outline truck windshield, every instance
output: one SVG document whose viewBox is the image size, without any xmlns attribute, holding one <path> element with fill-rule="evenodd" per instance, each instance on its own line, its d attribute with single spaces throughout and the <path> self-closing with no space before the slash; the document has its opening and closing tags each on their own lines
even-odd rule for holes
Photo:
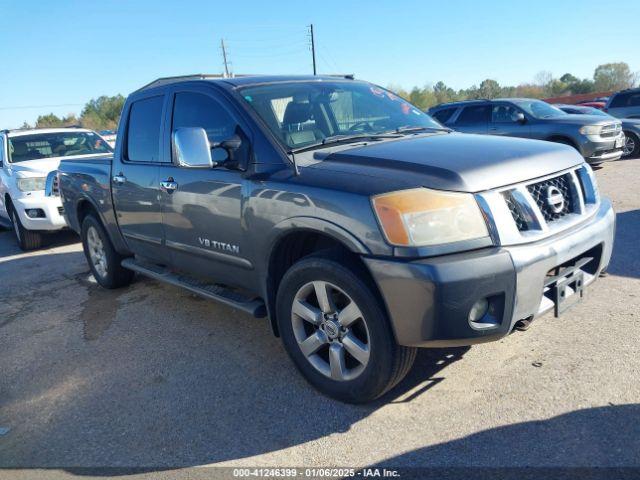
<svg viewBox="0 0 640 480">
<path fill-rule="evenodd" d="M 112 153 L 112 149 L 103 138 L 92 132 L 71 132 L 38 133 L 9 137 L 8 141 L 9 161 L 13 163 L 38 159 L 60 157 Z"/>
<path fill-rule="evenodd" d="M 241 90 L 242 97 L 256 112 L 280 141 L 290 150 L 294 150 L 315 145 L 320 145 L 335 141 L 345 141 L 383 134 L 414 133 L 423 130 L 448 130 L 419 109 L 389 91 L 367 83 L 351 81 L 310 81 L 308 82 L 293 82 L 247 87 Z"/>
<path fill-rule="evenodd" d="M 557 117 L 567 115 L 564 111 L 543 101 L 537 100 L 514 100 L 513 102 L 528 113 L 530 115 L 537 119 L 544 119 Z"/>
</svg>

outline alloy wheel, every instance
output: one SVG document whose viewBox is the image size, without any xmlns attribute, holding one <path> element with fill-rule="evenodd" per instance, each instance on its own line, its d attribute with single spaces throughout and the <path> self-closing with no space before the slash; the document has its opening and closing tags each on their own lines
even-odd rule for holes
<svg viewBox="0 0 640 480">
<path fill-rule="evenodd" d="M 97 273 L 103 278 L 107 276 L 107 259 L 103 243 L 95 227 L 94 226 L 90 226 L 87 231 L 87 245 L 90 258 L 93 265 Z"/>
<path fill-rule="evenodd" d="M 348 381 L 357 378 L 367 366 L 370 355 L 370 337 L 365 318 L 355 301 L 341 289 L 332 283 L 324 281 L 313 281 L 302 286 L 296 294 L 293 301 L 291 319 L 294 334 L 301 352 L 313 367 L 325 376 L 337 381 Z"/>
<path fill-rule="evenodd" d="M 627 136 L 625 140 L 625 143 L 623 147 L 623 156 L 627 156 L 632 154 L 636 147 L 635 140 L 632 136 Z"/>
</svg>

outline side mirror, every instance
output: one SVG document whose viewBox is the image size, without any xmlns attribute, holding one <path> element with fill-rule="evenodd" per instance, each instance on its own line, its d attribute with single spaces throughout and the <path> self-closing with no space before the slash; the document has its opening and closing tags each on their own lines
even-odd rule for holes
<svg viewBox="0 0 640 480">
<path fill-rule="evenodd" d="M 180 127 L 173 132 L 172 137 L 172 145 L 174 156 L 178 166 L 189 168 L 213 168 L 217 164 L 212 160 L 211 147 L 207 135 L 204 129 L 199 127 Z"/>
<path fill-rule="evenodd" d="M 519 112 L 515 114 L 514 118 L 515 122 L 522 124 L 526 123 L 526 119 L 525 115 L 521 112 Z"/>
</svg>

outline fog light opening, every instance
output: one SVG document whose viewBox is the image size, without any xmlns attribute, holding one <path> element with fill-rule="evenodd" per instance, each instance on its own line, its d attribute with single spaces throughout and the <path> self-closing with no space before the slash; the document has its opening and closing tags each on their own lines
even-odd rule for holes
<svg viewBox="0 0 640 480">
<path fill-rule="evenodd" d="M 487 314 L 489 307 L 489 302 L 487 298 L 483 298 L 475 302 L 470 311 L 469 312 L 469 321 L 475 323 L 480 321 Z"/>
<path fill-rule="evenodd" d="M 26 215 L 30 218 L 45 218 L 45 214 L 43 210 L 38 208 L 34 209 L 26 209 L 25 211 Z"/>
</svg>

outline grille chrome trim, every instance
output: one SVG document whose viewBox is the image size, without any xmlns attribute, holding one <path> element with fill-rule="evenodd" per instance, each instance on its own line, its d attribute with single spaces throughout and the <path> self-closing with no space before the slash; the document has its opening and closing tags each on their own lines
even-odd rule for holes
<svg viewBox="0 0 640 480">
<path fill-rule="evenodd" d="M 585 163 L 565 170 L 517 184 L 503 187 L 497 189 L 476 194 L 478 202 L 489 222 L 492 236 L 498 245 L 514 245 L 527 243 L 539 240 L 564 231 L 586 220 L 596 212 L 600 203 L 593 175 Z M 531 194 L 528 187 L 548 181 L 566 175 L 567 186 L 570 192 L 572 204 L 572 210 L 561 217 L 548 222 L 538 204 Z M 518 223 L 514 215 L 514 208 L 509 206 L 508 196 L 512 197 L 521 211 L 523 219 L 527 221 L 527 229 L 518 228 Z"/>
</svg>

